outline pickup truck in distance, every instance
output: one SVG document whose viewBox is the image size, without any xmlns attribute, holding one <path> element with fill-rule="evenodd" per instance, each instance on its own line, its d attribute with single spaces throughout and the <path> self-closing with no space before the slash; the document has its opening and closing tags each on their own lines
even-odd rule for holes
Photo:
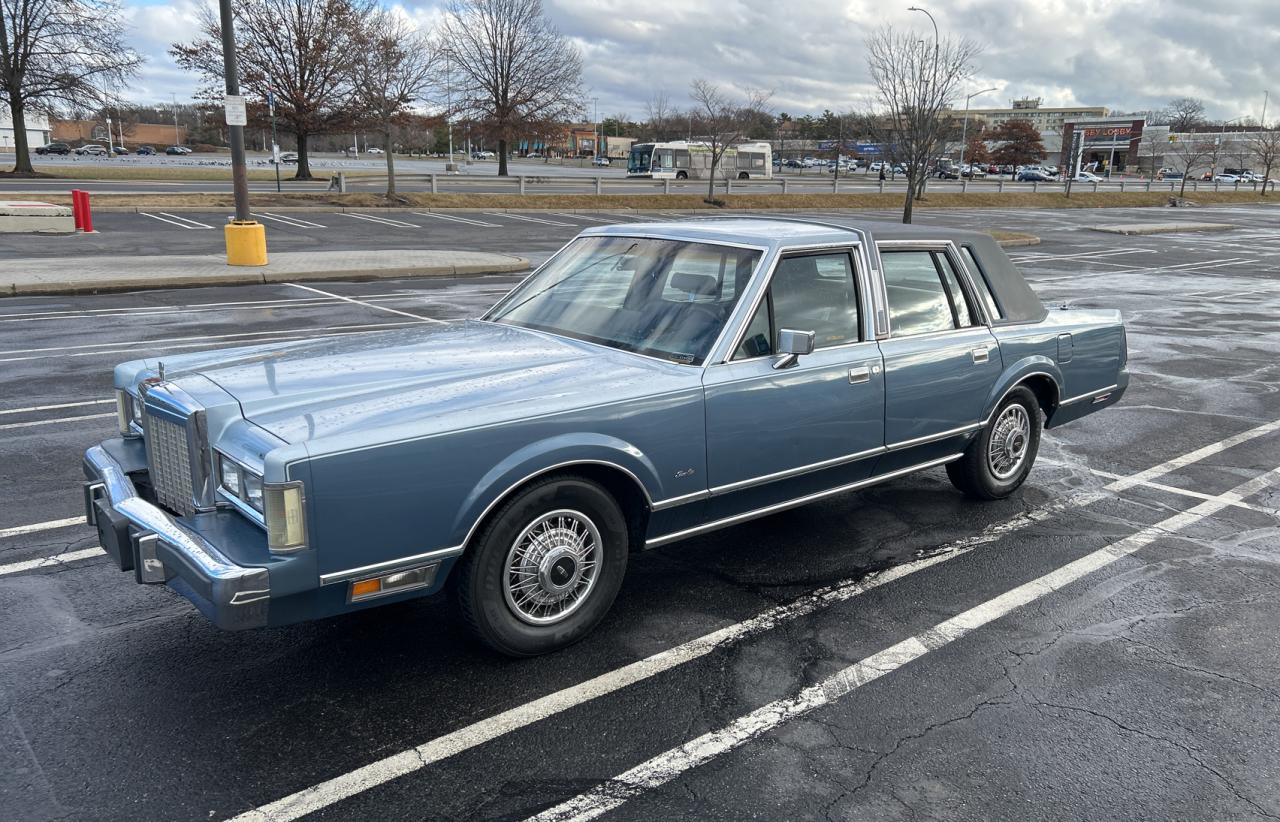
<svg viewBox="0 0 1280 822">
<path fill-rule="evenodd" d="M 942 228 L 856 222 L 847 225 L 778 218 L 726 217 L 586 229 L 478 319 L 134 361 L 116 367 L 119 434 L 85 453 L 85 510 L 106 551 L 140 583 L 168 584 L 225 629 L 260 627 L 319 618 L 427 595 L 449 586 L 473 634 L 500 652 L 522 657 L 554 650 L 585 636 L 607 612 L 622 582 L 630 551 L 665 544 L 941 465 L 960 492 L 994 500 L 1016 492 L 1032 468 L 1043 432 L 1115 404 L 1128 386 L 1125 329 L 1116 310 L 1047 310 L 991 236 Z"/>
</svg>

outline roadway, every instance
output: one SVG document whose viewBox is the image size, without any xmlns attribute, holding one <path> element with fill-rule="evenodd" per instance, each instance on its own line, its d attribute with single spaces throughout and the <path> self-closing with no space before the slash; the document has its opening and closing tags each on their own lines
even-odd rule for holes
<svg viewBox="0 0 1280 822">
<path fill-rule="evenodd" d="M 1010 251 L 1047 304 L 1122 308 L 1128 325 L 1132 387 L 1120 405 L 1045 435 L 1039 462 L 1022 491 L 1000 503 L 966 501 L 937 470 L 634 556 L 615 608 L 593 636 L 562 653 L 522 662 L 495 657 L 465 640 L 446 597 L 306 625 L 240 634 L 219 633 L 177 596 L 114 571 L 79 518 L 80 453 L 113 430 L 109 369 L 123 358 L 415 323 L 399 311 L 440 320 L 476 315 L 516 281 L 510 277 L 322 285 L 323 295 L 283 285 L 0 300 L 0 767 L 6 819 L 324 819 L 766 819 L 1270 819 L 1280 815 L 1279 645 L 1274 640 L 1280 613 L 1280 243 L 1274 208 L 1229 207 L 1206 212 L 1240 227 L 1224 234 L 1127 237 L 1086 231 L 1092 223 L 1188 219 L 1179 212 L 922 212 L 919 222 L 1029 230 L 1044 244 Z M 345 248 L 367 234 L 395 247 L 414 238 L 543 257 L 599 213 L 545 223 L 443 226 L 409 214 L 413 228 L 365 226 L 317 213 L 318 228 L 279 228 L 275 240 Z M 133 237 L 134 253 L 221 241 L 216 231 L 181 228 L 132 214 L 108 232 Z"/>
</svg>

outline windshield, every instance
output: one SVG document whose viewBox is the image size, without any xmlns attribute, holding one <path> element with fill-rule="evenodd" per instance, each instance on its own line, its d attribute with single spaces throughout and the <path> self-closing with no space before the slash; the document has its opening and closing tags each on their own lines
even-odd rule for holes
<svg viewBox="0 0 1280 822">
<path fill-rule="evenodd" d="M 702 364 L 750 279 L 762 253 L 757 250 L 682 241 L 620 237 L 588 237 L 577 240 L 507 296 L 485 318 L 492 321 L 546 331 L 686 364 Z"/>
<path fill-rule="evenodd" d="M 646 146 L 633 147 L 629 155 L 628 166 L 628 172 L 633 174 L 648 173 L 650 169 L 650 160 L 653 150 L 653 145 L 644 145 Z"/>
</svg>

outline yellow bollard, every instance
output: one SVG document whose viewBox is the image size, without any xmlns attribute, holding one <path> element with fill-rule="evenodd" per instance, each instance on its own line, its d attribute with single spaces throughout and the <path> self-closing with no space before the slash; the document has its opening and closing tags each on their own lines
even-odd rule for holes
<svg viewBox="0 0 1280 822">
<path fill-rule="evenodd" d="M 267 265 L 268 261 L 265 234 L 265 226 L 255 221 L 231 221 L 226 225 L 224 230 L 227 258 L 227 264 L 233 266 L 258 266 Z"/>
</svg>

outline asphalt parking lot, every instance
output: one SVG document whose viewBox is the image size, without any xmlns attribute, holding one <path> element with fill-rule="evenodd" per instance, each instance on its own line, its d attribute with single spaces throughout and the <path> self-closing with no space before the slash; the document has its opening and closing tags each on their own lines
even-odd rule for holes
<svg viewBox="0 0 1280 822">
<path fill-rule="evenodd" d="M 1035 470 L 1013 498 L 989 504 L 965 500 L 938 469 L 634 556 L 616 606 L 593 636 L 564 652 L 521 662 L 496 657 L 464 639 L 448 598 L 421 600 L 327 621 L 252 633 L 220 633 L 174 593 L 134 583 L 111 566 L 80 519 L 80 453 L 112 432 L 111 366 L 137 356 L 388 327 L 478 314 L 517 280 L 511 277 L 323 284 L 321 295 L 282 285 L 0 300 L 0 816 L 16 819 L 638 819 L 1266 819 L 1280 816 L 1280 432 L 1280 209 L 1254 206 L 1190 210 L 920 212 L 918 222 L 1031 231 L 1044 243 L 1010 251 L 1048 305 L 1122 308 L 1128 328 L 1132 385 L 1120 405 L 1046 434 Z M 320 227 L 272 225 L 273 248 L 442 247 L 507 251 L 540 261 L 582 227 L 637 215 L 464 215 L 486 226 L 410 214 L 387 215 L 410 228 L 313 213 L 281 215 Z M 221 248 L 220 233 L 123 213 L 102 216 L 103 234 L 74 240 L 99 255 Z M 1182 219 L 1235 223 L 1233 232 L 1129 237 L 1087 231 L 1089 224 Z M 0 262 L 41 255 L 48 237 L 0 240 Z M 215 227 L 226 215 L 181 213 Z"/>
</svg>

